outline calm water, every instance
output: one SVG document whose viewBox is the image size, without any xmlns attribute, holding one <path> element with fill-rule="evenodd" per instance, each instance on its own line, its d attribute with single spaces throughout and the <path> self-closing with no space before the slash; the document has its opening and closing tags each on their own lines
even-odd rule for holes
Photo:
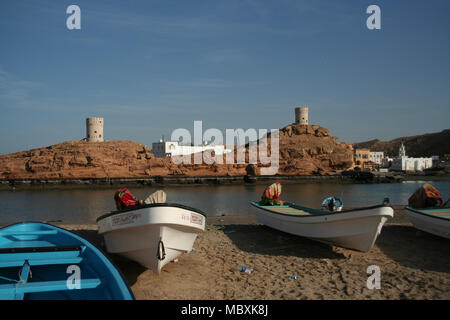
<svg viewBox="0 0 450 320">
<path fill-rule="evenodd" d="M 79 190 L 34 190 L 0 191 L 0 223 L 9 223 L 23 221 L 55 221 L 60 220 L 66 223 L 95 223 L 95 219 L 101 215 L 115 209 L 113 197 L 115 189 L 103 190 L 91 190 L 81 189 Z M 405 205 L 410 195 L 425 182 L 421 181 L 393 184 L 335 184 L 315 183 L 287 184 L 283 185 L 282 199 L 299 203 L 318 208 L 325 197 L 332 195 L 340 197 L 344 202 L 344 206 L 354 207 L 381 203 L 385 197 L 389 197 L 392 205 Z M 244 214 L 254 213 L 256 209 L 250 205 L 248 201 L 259 200 L 266 185 L 229 185 L 227 186 L 198 186 L 166 187 L 162 188 L 167 194 L 167 201 L 183 204 L 197 208 L 203 211 L 209 216 Z M 445 202 L 450 196 L 450 181 L 434 181 L 430 183 L 441 191 Z M 158 189 L 152 187 L 129 189 L 137 198 L 143 199 Z"/>
</svg>

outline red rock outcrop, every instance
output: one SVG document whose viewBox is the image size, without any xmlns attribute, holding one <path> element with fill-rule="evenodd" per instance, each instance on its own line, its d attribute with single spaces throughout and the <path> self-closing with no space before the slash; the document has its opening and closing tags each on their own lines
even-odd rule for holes
<svg viewBox="0 0 450 320">
<path fill-rule="evenodd" d="M 193 164 L 195 155 L 191 155 L 191 164 L 182 164 L 176 165 L 171 158 L 155 158 L 150 149 L 143 144 L 131 141 L 115 141 L 97 142 L 75 141 L 62 143 L 52 146 L 4 155 L 0 155 L 0 179 L 54 179 L 87 178 L 130 178 L 164 176 L 233 176 L 260 175 L 263 164 L 248 164 L 248 154 L 246 154 L 246 163 L 236 164 L 220 164 Z M 278 175 L 296 175 L 325 174 L 338 170 L 350 168 L 353 164 L 353 151 L 351 145 L 336 141 L 336 137 L 330 136 L 328 129 L 319 126 L 309 125 L 289 125 L 279 131 L 279 166 Z M 215 155 L 204 152 L 203 159 L 209 159 Z M 269 151 L 271 140 L 270 135 L 268 141 Z"/>
<path fill-rule="evenodd" d="M 353 167 L 353 149 L 351 145 L 343 142 L 337 142 L 337 137 L 331 136 L 328 129 L 315 125 L 289 125 L 279 131 L 280 155 L 280 165 L 279 174 L 293 175 L 316 174 L 323 174 L 339 170 L 347 169 Z"/>
</svg>

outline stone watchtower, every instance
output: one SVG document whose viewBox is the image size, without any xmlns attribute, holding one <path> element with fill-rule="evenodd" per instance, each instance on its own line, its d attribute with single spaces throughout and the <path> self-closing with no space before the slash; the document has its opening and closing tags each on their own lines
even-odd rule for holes
<svg viewBox="0 0 450 320">
<path fill-rule="evenodd" d="M 299 107 L 295 108 L 295 124 L 300 125 L 308 125 L 308 107 L 306 106 L 302 107 Z"/>
<path fill-rule="evenodd" d="M 103 118 L 95 117 L 91 117 L 86 119 L 86 140 L 89 142 L 103 142 L 104 140 L 103 130 L 104 120 Z"/>
</svg>

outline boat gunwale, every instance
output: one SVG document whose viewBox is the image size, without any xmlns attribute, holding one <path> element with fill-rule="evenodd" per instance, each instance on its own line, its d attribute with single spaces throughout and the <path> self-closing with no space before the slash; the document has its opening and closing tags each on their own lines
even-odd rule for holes
<svg viewBox="0 0 450 320">
<path fill-rule="evenodd" d="M 174 203 L 156 203 L 152 204 L 148 204 L 141 206 L 137 206 L 135 207 L 122 210 L 118 210 L 110 212 L 100 216 L 96 219 L 96 222 L 100 222 L 99 221 L 112 216 L 124 213 L 142 209 L 158 207 L 174 207 L 183 209 L 197 213 L 202 215 L 206 218 L 207 217 L 205 213 L 198 209 L 190 207 L 185 205 Z"/>
<path fill-rule="evenodd" d="M 124 275 L 120 269 L 116 264 L 107 254 L 104 250 L 98 247 L 93 244 L 88 240 L 78 235 L 71 231 L 66 229 L 49 223 L 37 221 L 22 221 L 20 222 L 16 222 L 0 227 L 0 231 L 16 225 L 32 223 L 46 225 L 61 231 L 62 232 L 67 232 L 77 240 L 78 240 L 87 248 L 94 251 L 95 256 L 98 256 L 96 249 L 103 257 L 103 258 L 113 266 L 118 273 L 127 290 L 131 300 L 137 300 L 133 292 Z M 102 257 L 98 257 L 101 259 Z"/>
<path fill-rule="evenodd" d="M 302 215 L 278 212 L 267 209 L 262 206 L 258 205 L 256 201 L 249 202 L 255 207 L 273 214 L 298 218 L 307 218 L 325 216 L 333 216 L 340 215 L 344 213 L 349 213 L 359 211 L 363 211 L 380 208 L 384 207 L 388 207 L 392 208 L 392 206 L 385 204 L 381 204 L 372 206 L 355 208 L 341 211 L 330 212 L 326 212 L 323 210 L 307 207 L 301 206 L 296 204 L 292 202 L 285 202 L 288 206 L 300 210 L 304 210 L 300 208 L 309 209 L 315 211 L 324 211 L 319 213 L 315 213 L 307 212 L 310 213 L 306 215 Z"/>
<path fill-rule="evenodd" d="M 54 246 L 32 247 L 16 247 L 4 248 L 0 247 L 0 257 L 2 254 L 19 253 L 33 253 L 54 252 L 75 251 L 79 251 L 81 252 L 83 248 L 83 245 L 70 245 L 66 246 Z"/>
<path fill-rule="evenodd" d="M 441 207 L 427 208 L 418 209 L 410 207 L 411 206 L 406 206 L 405 209 L 408 212 L 415 213 L 424 216 L 439 219 L 446 221 L 450 221 L 450 218 L 447 218 L 441 217 L 437 215 L 432 215 L 425 212 L 419 211 L 422 210 L 427 210 L 438 209 L 442 209 Z"/>
</svg>

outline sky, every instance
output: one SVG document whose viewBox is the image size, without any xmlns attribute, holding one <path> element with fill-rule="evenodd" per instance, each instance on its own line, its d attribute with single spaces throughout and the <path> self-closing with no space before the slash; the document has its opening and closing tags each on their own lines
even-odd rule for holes
<svg viewBox="0 0 450 320">
<path fill-rule="evenodd" d="M 341 141 L 351 143 L 374 139 L 388 140 L 400 137 L 441 131 L 450 127 L 450 2 L 446 0 L 397 1 L 273 0 L 162 0 L 140 1 L 60 0 L 48 1 L 0 0 L 0 153 L 4 154 L 52 145 L 60 142 L 80 140 L 86 136 L 85 118 L 90 117 L 104 117 L 104 136 L 106 140 L 133 140 L 150 146 L 163 135 L 168 139 L 176 128 L 185 128 L 192 132 L 195 119 L 203 121 L 203 131 L 209 128 L 226 129 L 278 129 L 294 122 L 294 107 L 309 106 L 309 123 L 326 127 Z M 381 13 L 381 29 L 369 30 L 366 25 L 368 5 L 379 5 Z M 71 15 L 65 12 L 73 4 L 80 7 L 81 29 L 68 30 L 66 22 Z"/>
</svg>

